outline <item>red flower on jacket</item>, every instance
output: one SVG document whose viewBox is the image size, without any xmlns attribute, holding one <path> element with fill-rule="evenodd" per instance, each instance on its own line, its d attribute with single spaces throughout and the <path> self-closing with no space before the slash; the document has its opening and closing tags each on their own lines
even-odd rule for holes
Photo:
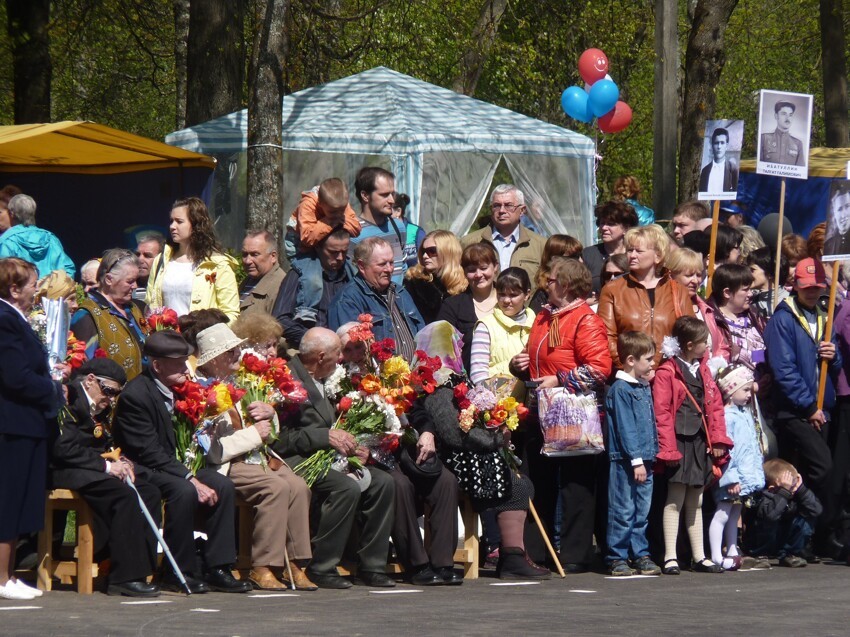
<svg viewBox="0 0 850 637">
<path fill-rule="evenodd" d="M 212 286 L 216 283 L 217 274 L 214 270 L 212 273 L 208 274 L 205 276 L 205 280 L 209 282 Z"/>
</svg>

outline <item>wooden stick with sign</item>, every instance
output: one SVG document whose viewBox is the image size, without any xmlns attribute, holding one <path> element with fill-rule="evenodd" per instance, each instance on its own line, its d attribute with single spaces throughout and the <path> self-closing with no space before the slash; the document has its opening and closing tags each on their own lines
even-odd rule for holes
<svg viewBox="0 0 850 637">
<path fill-rule="evenodd" d="M 773 304 L 774 311 L 779 303 L 779 295 L 781 256 L 782 242 L 784 226 L 784 212 L 786 181 L 784 176 L 781 181 L 780 188 L 779 216 L 778 220 L 776 244 L 774 281 Z"/>
<path fill-rule="evenodd" d="M 719 222 L 720 204 L 720 200 L 715 200 L 713 206 L 712 222 L 710 240 L 709 261 L 706 288 L 706 298 L 711 297 L 712 287 L 712 279 L 715 268 L 716 250 L 717 237 Z"/>
<path fill-rule="evenodd" d="M 830 342 L 832 337 L 833 323 L 840 261 L 833 261 L 832 266 L 832 270 L 827 319 L 823 341 Z M 818 387 L 817 400 L 817 410 L 823 409 L 829 361 L 824 359 L 821 361 Z"/>
</svg>

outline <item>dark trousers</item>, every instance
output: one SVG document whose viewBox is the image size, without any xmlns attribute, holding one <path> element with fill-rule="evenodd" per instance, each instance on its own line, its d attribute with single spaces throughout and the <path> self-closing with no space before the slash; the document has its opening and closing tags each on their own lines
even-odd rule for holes
<svg viewBox="0 0 850 637">
<path fill-rule="evenodd" d="M 224 566 L 235 562 L 235 490 L 231 480 L 211 469 L 206 468 L 198 471 L 196 479 L 216 491 L 219 500 L 213 507 L 199 504 L 197 491 L 190 481 L 173 475 L 160 472 L 150 472 L 150 480 L 159 489 L 165 502 L 165 515 L 164 538 L 183 574 L 198 574 L 200 570 L 196 557 L 193 535 L 197 518 L 207 537 L 203 552 L 204 565 L 209 568 Z"/>
<path fill-rule="evenodd" d="M 747 549 L 749 554 L 758 556 L 783 557 L 791 555 L 801 556 L 813 532 L 813 520 L 798 515 L 790 519 L 773 522 L 765 520 L 753 520 L 747 531 Z"/>
<path fill-rule="evenodd" d="M 850 397 L 840 397 L 839 405 L 835 412 L 836 417 L 831 424 L 829 435 L 829 445 L 832 450 L 833 468 L 831 487 L 831 491 L 833 503 L 829 508 L 832 512 L 831 520 L 827 521 L 834 537 L 840 543 L 846 545 L 850 542 Z"/>
<path fill-rule="evenodd" d="M 427 478 L 405 474 L 399 467 L 388 472 L 395 485 L 395 513 L 392 528 L 392 537 L 396 552 L 405 570 L 430 564 L 439 568 L 453 567 L 455 549 L 457 544 L 458 530 L 457 516 L 458 510 L 458 485 L 454 474 L 444 468 L 436 478 Z M 430 509 L 426 522 L 428 526 L 430 540 L 429 553 L 425 548 L 417 521 L 423 510 L 423 504 L 427 504 Z"/>
<path fill-rule="evenodd" d="M 834 499 L 831 495 L 832 464 L 832 452 L 828 444 L 830 429 L 833 425 L 828 421 L 819 432 L 808 421 L 798 418 L 783 419 L 776 420 L 780 457 L 793 464 L 801 474 L 804 482 L 815 494 L 823 505 L 824 510 L 816 523 L 816 529 L 822 532 L 821 521 L 829 521 L 833 518 Z"/>
<path fill-rule="evenodd" d="M 533 421 L 533 427 L 527 429 L 526 447 L 527 473 L 534 486 L 534 505 L 551 542 L 555 545 L 555 516 L 559 497 L 562 511 L 560 534 L 560 559 L 565 564 L 589 564 L 593 557 L 593 537 L 595 520 L 597 456 L 592 455 L 563 458 L 550 458 L 540 454 L 542 439 L 537 423 Z M 546 560 L 545 547 L 535 539 L 535 533 L 526 533 L 527 550 L 533 560 L 542 562 Z"/>
<path fill-rule="evenodd" d="M 361 571 L 385 572 L 394 508 L 394 480 L 383 470 L 369 468 L 371 475 L 371 484 L 363 493 L 355 481 L 336 471 L 332 470 L 312 486 L 313 496 L 318 500 L 319 508 L 313 539 L 313 557 L 310 563 L 310 570 L 320 573 L 334 572 L 341 559 L 353 529 L 357 531 L 358 539 L 355 549 Z"/>
<path fill-rule="evenodd" d="M 95 481 L 76 489 L 93 511 L 95 552 L 108 547 L 111 563 L 108 580 L 114 584 L 140 580 L 152 574 L 156 565 L 156 539 L 142 512 L 135 492 L 125 483 L 114 478 Z M 161 499 L 160 490 L 138 475 L 135 484 L 154 520 L 159 524 Z"/>
</svg>

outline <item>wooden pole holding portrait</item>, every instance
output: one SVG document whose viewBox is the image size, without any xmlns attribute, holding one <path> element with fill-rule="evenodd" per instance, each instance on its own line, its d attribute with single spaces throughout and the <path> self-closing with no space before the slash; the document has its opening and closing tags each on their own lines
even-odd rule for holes
<svg viewBox="0 0 850 637">
<path fill-rule="evenodd" d="M 706 297 L 710 297 L 712 292 L 712 280 L 715 268 L 716 254 L 716 246 L 719 222 L 720 206 L 720 200 L 715 200 L 713 204 L 712 221 L 710 240 L 708 272 L 706 286 Z"/>
<path fill-rule="evenodd" d="M 784 223 L 784 213 L 785 199 L 786 181 L 784 177 L 781 179 L 780 190 L 779 215 L 778 219 L 775 256 L 774 286 L 772 303 L 774 312 L 779 302 L 779 288 L 782 244 Z"/>
<path fill-rule="evenodd" d="M 839 261 L 833 261 L 830 288 L 828 309 L 824 337 L 824 342 L 830 342 L 832 337 L 833 323 L 838 281 L 839 267 Z M 824 401 L 829 361 L 821 359 L 817 398 L 817 409 L 822 410 Z"/>
</svg>

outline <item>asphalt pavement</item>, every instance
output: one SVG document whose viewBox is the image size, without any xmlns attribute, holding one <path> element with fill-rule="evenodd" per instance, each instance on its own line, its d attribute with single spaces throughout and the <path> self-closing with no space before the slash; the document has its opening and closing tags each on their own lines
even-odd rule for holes
<svg viewBox="0 0 850 637">
<path fill-rule="evenodd" d="M 397 588 L 377 590 L 357 586 L 344 591 L 229 594 L 215 593 L 194 596 L 164 595 L 152 601 L 113 597 L 100 593 L 83 597 L 64 587 L 29 602 L 0 601 L 0 635 L 11 637 L 60 635 L 65 636 L 93 636 L 186 637 L 193 635 L 244 637 L 263 635 L 452 635 L 623 635 L 634 636 L 693 635 L 848 635 L 850 628 L 850 567 L 835 562 L 794 569 L 775 567 L 770 570 L 711 574 L 685 572 L 679 576 L 612 578 L 600 573 L 588 573 L 536 583 L 509 583 L 495 579 L 492 571 L 482 570 L 482 577 L 458 587 L 418 588 L 401 583 Z"/>
</svg>

